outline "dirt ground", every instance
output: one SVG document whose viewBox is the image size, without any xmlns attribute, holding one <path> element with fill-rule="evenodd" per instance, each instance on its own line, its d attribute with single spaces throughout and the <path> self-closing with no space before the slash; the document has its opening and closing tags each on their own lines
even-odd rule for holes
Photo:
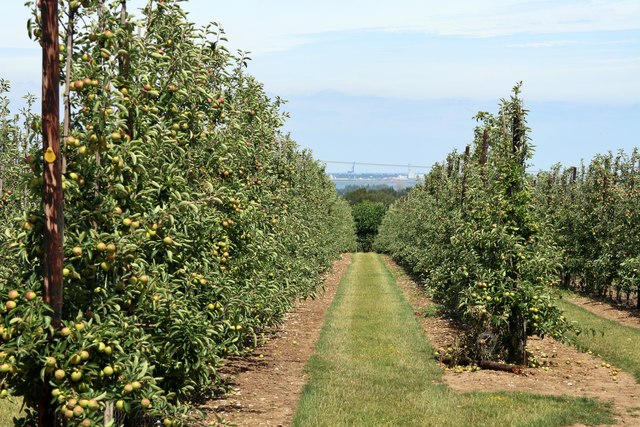
<svg viewBox="0 0 640 427">
<path fill-rule="evenodd" d="M 324 291 L 317 298 L 300 301 L 287 316 L 281 328 L 273 332 L 263 346 L 255 350 L 250 357 L 230 360 L 223 371 L 233 386 L 234 393 L 224 398 L 210 401 L 202 408 L 207 414 L 210 425 L 253 426 L 287 426 L 291 424 L 302 389 L 307 380 L 303 367 L 313 352 L 323 324 L 325 312 L 336 294 L 339 282 L 351 261 L 351 256 L 347 254 L 335 263 L 332 270 L 324 280 Z"/>
<path fill-rule="evenodd" d="M 621 306 L 617 306 L 614 302 L 599 301 L 580 296 L 579 296 L 568 299 L 572 302 L 602 317 L 633 327 L 640 328 L 640 312 L 636 309 Z"/>
<path fill-rule="evenodd" d="M 514 391 L 553 395 L 585 396 L 611 403 L 618 425 L 633 426 L 640 426 L 640 388 L 632 375 L 608 364 L 596 356 L 578 352 L 574 347 L 562 344 L 550 338 L 542 339 L 534 337 L 528 341 L 528 347 L 539 361 L 544 362 L 545 366 L 538 368 L 525 368 L 522 375 L 488 370 L 458 372 L 454 369 L 445 368 L 444 380 L 453 389 L 460 392 L 477 391 Z M 423 327 L 426 335 L 434 348 L 443 350 L 455 343 L 455 330 L 448 320 L 435 317 L 427 317 L 423 315 L 424 307 L 433 304 L 411 279 L 404 279 L 399 282 Z M 392 270 L 400 268 L 387 259 Z"/>
<path fill-rule="evenodd" d="M 234 393 L 221 399 L 209 401 L 202 409 L 206 411 L 210 425 L 228 426 L 287 426 L 291 424 L 302 389 L 307 380 L 304 370 L 306 362 L 313 352 L 323 324 L 325 312 L 335 295 L 339 283 L 351 260 L 350 255 L 346 255 L 335 264 L 325 283 L 325 292 L 315 300 L 303 300 L 289 313 L 283 326 L 272 334 L 266 343 L 255 351 L 251 357 L 231 360 L 224 371 L 233 386 Z M 477 391 L 502 391 L 525 392 L 553 395 L 585 396 L 611 403 L 618 425 L 640 426 L 640 387 L 631 375 L 608 364 L 596 356 L 579 352 L 574 348 L 548 338 L 542 340 L 534 336 L 527 346 L 544 366 L 539 368 L 525 368 L 523 375 L 487 370 L 458 372 L 454 369 L 445 368 L 444 380 L 453 389 L 460 392 Z M 450 321 L 436 317 L 424 317 L 424 307 L 434 304 L 411 279 L 402 279 L 399 283 L 424 329 L 426 335 L 434 348 L 445 349 L 455 343 L 456 330 Z M 575 302 L 598 314 L 640 328 L 640 319 L 627 310 L 620 310 L 610 304 L 592 301 L 585 298 L 576 298 Z M 393 262 L 387 259 L 391 269 L 400 269 Z"/>
</svg>

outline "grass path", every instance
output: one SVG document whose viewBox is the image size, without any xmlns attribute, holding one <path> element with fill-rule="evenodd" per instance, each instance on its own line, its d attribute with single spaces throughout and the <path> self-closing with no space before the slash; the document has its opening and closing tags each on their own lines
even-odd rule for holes
<svg viewBox="0 0 640 427">
<path fill-rule="evenodd" d="M 13 426 L 13 418 L 19 415 L 21 406 L 18 402 L 12 402 L 7 399 L 2 399 L 0 402 L 0 426 Z"/>
<path fill-rule="evenodd" d="M 563 426 L 578 423 L 593 425 L 611 421 L 607 410 L 600 404 L 588 399 L 543 396 L 515 393 L 455 393 L 448 389 L 441 381 L 441 369 L 431 358 L 432 352 L 409 305 L 380 256 L 370 253 L 354 254 L 353 262 L 342 281 L 337 295 L 328 311 L 322 333 L 314 354 L 307 365 L 310 380 L 304 389 L 293 426 L 488 426 Z"/>
<path fill-rule="evenodd" d="M 585 331 L 576 337 L 576 343 L 581 350 L 590 350 L 594 353 L 599 355 L 608 362 L 631 373 L 640 381 L 640 329 L 631 327 L 612 320 L 606 319 L 593 313 L 588 310 L 570 302 L 566 298 L 558 301 L 559 306 L 565 313 L 566 318 L 574 322 Z"/>
</svg>

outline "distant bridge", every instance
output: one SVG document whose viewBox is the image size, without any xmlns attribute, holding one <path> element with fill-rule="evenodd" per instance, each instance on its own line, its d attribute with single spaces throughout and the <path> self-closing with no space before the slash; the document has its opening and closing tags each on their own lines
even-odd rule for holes
<svg viewBox="0 0 640 427">
<path fill-rule="evenodd" d="M 319 160 L 320 162 L 328 164 L 342 164 L 356 166 L 354 165 L 367 166 L 392 167 L 398 167 L 410 169 L 430 170 L 433 166 L 426 166 L 409 164 L 394 164 L 376 163 L 354 162 L 346 161 L 324 160 Z"/>
</svg>

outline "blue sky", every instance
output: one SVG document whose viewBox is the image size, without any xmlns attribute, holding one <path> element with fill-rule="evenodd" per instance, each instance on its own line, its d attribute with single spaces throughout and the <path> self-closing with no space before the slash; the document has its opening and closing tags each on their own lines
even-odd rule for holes
<svg viewBox="0 0 640 427">
<path fill-rule="evenodd" d="M 461 150 L 472 139 L 473 115 L 480 110 L 496 112 L 499 98 L 509 96 L 511 87 L 521 79 L 533 140 L 537 148 L 532 167 L 544 169 L 557 162 L 571 165 L 607 150 L 631 149 L 640 143 L 640 0 L 577 0 L 547 1 L 489 0 L 482 2 L 469 0 L 433 1 L 405 0 L 386 1 L 336 0 L 313 1 L 295 0 L 244 0 L 221 2 L 193 0 L 183 3 L 195 23 L 221 22 L 233 48 L 252 52 L 249 71 L 265 84 L 267 92 L 289 100 L 284 109 L 292 115 L 284 127 L 301 146 L 312 149 L 317 159 L 328 160 L 429 165 L 444 158 L 454 148 Z M 28 91 L 38 93 L 40 52 L 26 37 L 27 10 L 20 2 L 7 2 L 0 20 L 0 77 L 11 80 L 15 105 L 20 105 L 20 96 Z M 346 165 L 328 164 L 330 172 L 349 169 Z M 360 167 L 360 171 L 383 170 L 375 167 Z M 134 7 L 143 1 L 131 1 Z"/>
</svg>

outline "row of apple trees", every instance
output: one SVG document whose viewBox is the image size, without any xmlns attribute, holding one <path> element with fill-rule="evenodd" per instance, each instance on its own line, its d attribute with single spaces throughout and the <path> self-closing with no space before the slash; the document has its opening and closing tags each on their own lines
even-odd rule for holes
<svg viewBox="0 0 640 427">
<path fill-rule="evenodd" d="M 2 231 L 18 213 L 25 210 L 27 202 L 24 191 L 20 193 L 14 191 L 19 185 L 19 178 L 28 168 L 21 158 L 23 153 L 39 142 L 35 132 L 28 127 L 37 118 L 31 112 L 31 107 L 35 99 L 30 95 L 26 96 L 26 107 L 17 113 L 11 111 L 8 94 L 10 90 L 10 82 L 0 78 L 0 226 Z"/>
<path fill-rule="evenodd" d="M 218 371 L 222 358 L 251 349 L 266 327 L 278 323 L 295 299 L 314 294 L 321 276 L 340 252 L 355 249 L 354 225 L 347 202 L 338 197 L 320 165 L 279 130 L 283 122 L 280 100 L 267 97 L 261 84 L 245 72 L 247 57 L 228 53 L 222 31 L 215 24 L 199 29 L 188 22 L 177 1 L 149 1 L 137 18 L 126 10 L 126 0 L 61 1 L 61 63 L 65 117 L 63 125 L 64 183 L 64 299 L 62 328 L 51 325 L 51 312 L 42 300 L 42 148 L 18 153 L 24 160 L 14 181 L 4 181 L 4 191 L 26 196 L 19 220 L 2 234 L 0 269 L 0 385 L 2 396 L 24 396 L 28 416 L 21 425 L 35 425 L 38 407 L 49 400 L 66 425 L 102 425 L 107 407 L 130 413 L 142 413 L 167 425 L 188 425 L 189 402 L 222 384 Z M 38 12 L 34 4 L 34 18 L 28 26 L 36 41 L 41 35 Z M 3 134 L 1 144 L 19 143 Z"/>
<path fill-rule="evenodd" d="M 640 201 L 640 153 L 635 149 L 632 153 L 619 152 L 595 156 L 587 166 L 564 168 L 558 165 L 548 171 L 541 173 L 535 178 L 535 196 L 537 209 L 549 225 L 549 233 L 563 251 L 562 278 L 565 285 L 576 286 L 582 291 L 602 297 L 607 294 L 618 302 L 629 302 L 634 295 L 637 299 L 640 283 L 640 212 L 638 208 Z"/>
<path fill-rule="evenodd" d="M 478 121 L 473 145 L 462 153 L 452 152 L 444 162 L 435 165 L 425 179 L 404 198 L 392 205 L 379 230 L 376 247 L 392 255 L 397 261 L 423 280 L 446 310 L 466 326 L 467 355 L 481 359 L 501 359 L 522 363 L 526 361 L 525 347 L 528 337 L 535 334 L 560 337 L 568 325 L 554 304 L 555 295 L 550 286 L 557 282 L 560 259 L 552 240 L 540 231 L 542 223 L 535 215 L 531 186 L 525 171 L 527 161 L 534 151 L 527 135 L 526 112 L 523 108 L 519 83 L 510 98 L 501 100 L 498 114 L 480 113 L 475 117 Z"/>
</svg>

